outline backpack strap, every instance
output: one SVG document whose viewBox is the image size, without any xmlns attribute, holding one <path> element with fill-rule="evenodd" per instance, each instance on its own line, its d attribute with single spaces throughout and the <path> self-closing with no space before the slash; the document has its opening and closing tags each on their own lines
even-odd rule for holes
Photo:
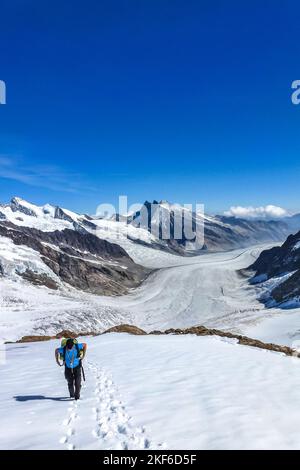
<svg viewBox="0 0 300 470">
<path fill-rule="evenodd" d="M 77 358 L 80 359 L 80 352 L 79 347 L 77 342 L 73 344 L 75 345 L 77 352 Z"/>
</svg>

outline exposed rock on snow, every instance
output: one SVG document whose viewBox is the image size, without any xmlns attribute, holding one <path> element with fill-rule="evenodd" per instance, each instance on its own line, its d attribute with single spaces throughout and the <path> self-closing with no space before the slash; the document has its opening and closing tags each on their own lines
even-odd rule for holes
<svg viewBox="0 0 300 470">
<path fill-rule="evenodd" d="M 262 341 L 244 336 L 221 330 L 209 328 L 202 326 L 196 326 L 189 328 L 182 329 L 178 328 L 171 328 L 164 331 L 156 330 L 148 333 L 140 328 L 133 325 L 122 324 L 110 328 L 102 333 L 100 334 L 117 333 L 126 333 L 132 335 L 185 335 L 208 336 L 212 336 L 234 340 L 234 344 L 244 345 L 267 350 L 282 353 L 288 356 L 300 357 L 300 353 L 296 349 L 272 343 L 266 343 Z M 86 332 L 76 333 L 66 330 L 65 330 L 53 336 L 25 336 L 16 342 L 19 343 L 23 343 L 43 341 L 65 337 L 68 338 L 76 338 L 82 336 L 98 336 L 97 332 Z"/>
<path fill-rule="evenodd" d="M 271 293 L 272 297 L 274 298 L 276 302 L 281 303 L 291 301 L 291 300 L 298 301 L 298 305 L 300 302 L 300 270 L 298 270 L 293 274 L 286 280 L 273 289 Z"/>
<path fill-rule="evenodd" d="M 55 207 L 55 209 L 54 218 L 57 219 L 64 220 L 68 222 L 73 223 L 74 221 L 71 216 L 67 214 L 64 210 L 59 207 Z"/>
<path fill-rule="evenodd" d="M 258 259 L 248 268 L 255 271 L 255 276 L 253 280 L 258 283 L 273 280 L 273 283 L 269 282 L 270 286 L 268 290 L 270 296 L 278 303 L 288 306 L 293 299 L 296 303 L 300 296 L 300 250 L 297 248 L 300 247 L 300 232 L 289 236 L 283 245 L 262 252 Z M 268 298 L 265 293 L 263 300 Z"/>
<path fill-rule="evenodd" d="M 27 268 L 24 272 L 17 272 L 21 277 L 35 285 L 40 286 L 44 286 L 50 289 L 56 290 L 59 288 L 58 284 L 50 277 L 46 275 L 48 274 L 42 273 L 38 273 L 31 270 Z"/>
<path fill-rule="evenodd" d="M 108 333 L 126 333 L 134 335 L 146 335 L 147 333 L 143 330 L 133 325 L 129 325 L 123 324 L 124 325 L 119 325 L 112 327 L 105 331 L 104 332 L 103 334 Z"/>
<path fill-rule="evenodd" d="M 48 341 L 52 339 L 71 338 L 77 338 L 81 336 L 96 336 L 96 333 L 83 332 L 77 333 L 72 332 L 68 330 L 62 330 L 62 331 L 53 336 L 43 335 L 28 335 L 24 336 L 15 342 L 18 343 L 26 343 L 44 341 Z M 7 342 L 6 344 L 11 344 L 11 342 Z"/>
<path fill-rule="evenodd" d="M 196 326 L 191 328 L 181 329 L 173 329 L 173 328 L 163 331 L 154 331 L 148 334 L 153 334 L 158 335 L 167 334 L 182 335 L 193 334 L 197 336 L 217 336 L 223 338 L 227 338 L 237 340 L 235 344 L 239 344 L 258 348 L 283 353 L 290 356 L 300 357 L 300 353 L 298 353 L 295 349 L 285 346 L 278 345 L 273 343 L 266 343 L 256 339 L 250 338 L 246 336 L 235 334 L 233 333 L 215 329 L 207 328 L 203 326 Z"/>
</svg>

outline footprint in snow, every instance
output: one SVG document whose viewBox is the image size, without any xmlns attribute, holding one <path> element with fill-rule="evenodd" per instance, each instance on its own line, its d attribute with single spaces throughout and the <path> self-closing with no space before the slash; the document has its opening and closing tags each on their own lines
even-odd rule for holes
<svg viewBox="0 0 300 470">
<path fill-rule="evenodd" d="M 140 427 L 135 427 L 132 423 L 132 417 L 127 414 L 125 407 L 120 399 L 119 395 L 116 390 L 113 381 L 107 375 L 105 371 L 89 363 L 89 367 L 95 376 L 96 382 L 94 393 L 96 401 L 99 405 L 93 408 L 95 419 L 97 424 L 96 428 L 92 431 L 92 435 L 98 439 L 114 439 L 113 446 L 106 448 L 125 450 L 130 449 L 134 450 L 137 449 L 166 448 L 166 443 L 160 443 L 155 446 L 146 435 L 146 430 L 144 426 Z M 115 441 L 116 437 L 118 440 L 117 444 Z"/>
<path fill-rule="evenodd" d="M 62 436 L 59 442 L 62 444 L 67 444 L 67 449 L 69 450 L 73 450 L 75 449 L 75 445 L 73 443 L 69 442 L 69 438 L 75 434 L 75 430 L 71 425 L 76 418 L 78 417 L 77 412 L 78 404 L 74 402 L 73 405 L 68 408 L 68 410 L 69 416 L 65 419 L 63 420 L 62 424 L 67 427 L 66 434 Z"/>
</svg>

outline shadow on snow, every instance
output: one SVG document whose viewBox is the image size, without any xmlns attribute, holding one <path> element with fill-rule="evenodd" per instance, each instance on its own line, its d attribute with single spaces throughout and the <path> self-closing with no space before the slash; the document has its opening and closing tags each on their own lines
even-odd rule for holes
<svg viewBox="0 0 300 470">
<path fill-rule="evenodd" d="M 68 397 L 50 397 L 42 395 L 21 395 L 20 396 L 16 396 L 12 397 L 17 401 L 22 402 L 28 401 L 43 400 L 64 401 L 68 401 L 72 399 Z"/>
</svg>

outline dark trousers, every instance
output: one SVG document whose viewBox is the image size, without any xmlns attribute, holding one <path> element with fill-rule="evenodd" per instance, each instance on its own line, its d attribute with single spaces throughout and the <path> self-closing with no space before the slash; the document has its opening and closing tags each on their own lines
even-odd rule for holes
<svg viewBox="0 0 300 470">
<path fill-rule="evenodd" d="M 80 398 L 81 380 L 81 364 L 76 367 L 72 369 L 67 367 L 65 367 L 65 377 L 68 383 L 68 387 L 71 399 L 72 398 L 78 399 Z"/>
</svg>

